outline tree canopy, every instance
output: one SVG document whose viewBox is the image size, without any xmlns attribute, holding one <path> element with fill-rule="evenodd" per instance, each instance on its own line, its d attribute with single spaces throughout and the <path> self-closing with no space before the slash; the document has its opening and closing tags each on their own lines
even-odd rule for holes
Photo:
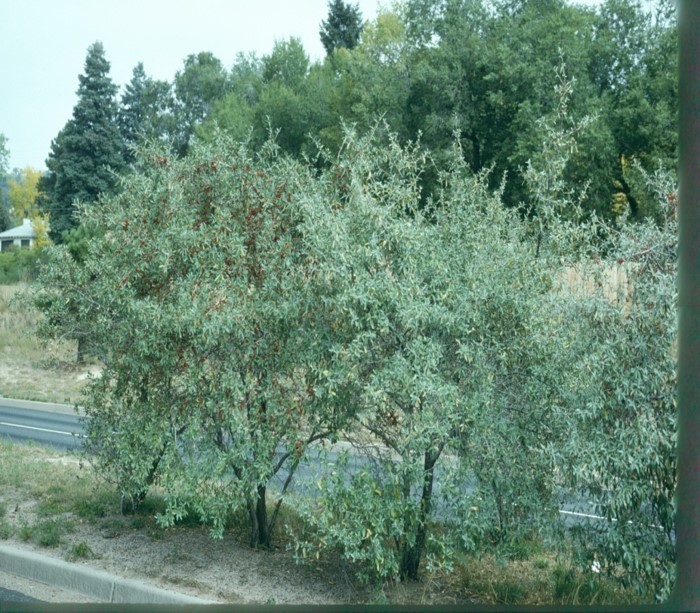
<svg viewBox="0 0 700 613">
<path fill-rule="evenodd" d="M 418 143 L 404 148 L 397 135 L 380 126 L 362 137 L 347 129 L 340 152 L 320 165 L 301 165 L 270 140 L 256 153 L 218 133 L 180 159 L 161 147 L 144 151 L 118 193 L 80 210 L 81 227 L 97 227 L 78 263 L 65 246 L 53 247 L 32 298 L 44 313 L 43 333 L 51 337 L 88 337 L 105 370 L 88 387 L 84 404 L 92 463 L 121 493 L 125 511 L 138 506 L 153 485 L 163 488 L 167 506 L 157 520 L 166 527 L 194 514 L 220 538 L 229 512 L 241 511 L 247 516 L 252 546 L 268 546 L 296 469 L 312 449 L 331 470 L 317 475 L 318 495 L 293 502 L 308 528 L 292 537 L 300 559 L 332 549 L 355 564 L 365 580 L 417 579 L 424 568 L 448 567 L 461 554 L 534 534 L 558 534 L 558 503 L 565 495 L 586 496 L 608 522 L 581 529 L 580 560 L 597 561 L 608 574 L 662 595 L 671 588 L 673 563 L 674 419 L 674 358 L 675 192 L 673 181 L 662 174 L 646 177 L 659 195 L 664 221 L 632 225 L 581 216 L 582 189 L 567 182 L 566 171 L 581 124 L 567 120 L 568 99 L 574 88 L 563 70 L 557 70 L 557 109 L 538 122 L 543 152 L 522 171 L 531 217 L 503 203 L 503 189 L 490 189 L 488 172 L 473 173 L 456 139 L 450 168 L 440 174 L 441 196 L 427 207 L 421 198 L 421 173 L 433 163 Z M 350 445 L 332 461 L 317 443 Z"/>
<path fill-rule="evenodd" d="M 7 146 L 8 140 L 4 134 L 0 133 L 0 176 L 5 177 L 9 170 L 9 157 L 10 153 Z"/>
<path fill-rule="evenodd" d="M 74 213 L 76 201 L 95 203 L 100 194 L 111 192 L 117 184 L 116 174 L 124 167 L 124 144 L 116 122 L 118 109 L 116 97 L 117 87 L 109 77 L 110 65 L 106 58 L 103 44 L 97 41 L 88 50 L 83 73 L 79 76 L 78 101 L 74 108 L 72 117 L 52 142 L 50 154 L 46 161 L 48 172 L 40 181 L 39 189 L 42 194 L 41 206 L 50 216 L 52 239 L 60 241 L 62 233 L 75 227 L 77 223 Z"/>
<path fill-rule="evenodd" d="M 121 96 L 117 118 L 119 129 L 126 147 L 125 158 L 128 162 L 133 161 L 133 148 L 147 139 L 167 141 L 172 137 L 174 130 L 174 102 L 171 85 L 165 81 L 158 81 L 147 76 L 143 64 L 139 63 L 133 70 L 132 79 L 126 86 Z"/>
<path fill-rule="evenodd" d="M 342 0 L 331 0 L 328 4 L 328 18 L 322 22 L 320 30 L 320 38 L 327 55 L 331 55 L 338 48 L 354 49 L 360 40 L 363 25 L 361 13 L 357 4 L 346 3 Z"/>
<path fill-rule="evenodd" d="M 677 105 L 675 16 L 669 1 L 659 0 L 651 14 L 636 0 L 609 0 L 594 8 L 553 0 L 405 0 L 362 26 L 358 8 L 335 0 L 320 31 L 328 56 L 312 63 L 298 38 L 277 41 L 268 56 L 238 55 L 230 69 L 209 52 L 189 55 L 172 83 L 152 81 L 138 64 L 118 106 L 101 45 L 90 47 L 74 116 L 56 138 L 40 188 L 55 234 L 70 228 L 70 244 L 54 246 L 31 296 L 46 316 L 41 323 L 45 336 L 89 340 L 105 371 L 87 387 L 88 446 L 98 470 L 118 488 L 126 511 L 138 506 L 153 485 L 163 490 L 167 506 L 157 520 L 166 527 L 194 514 L 221 537 L 229 512 L 245 514 L 253 546 L 271 546 L 280 508 L 294 489 L 295 470 L 311 456 L 321 459 L 315 496 L 294 498 L 305 531 L 288 534 L 300 560 L 332 549 L 369 581 L 416 579 L 427 568 L 448 568 L 460 556 L 543 534 L 573 551 L 581 564 L 661 598 L 671 590 L 674 549 L 675 430 L 676 112 Z M 571 498 L 588 500 L 602 521 L 562 532 L 557 505 Z M 98 120 L 106 122 L 93 150 L 81 139 Z M 120 169 L 128 161 L 132 167 L 117 180 L 105 167 Z"/>
<path fill-rule="evenodd" d="M 6 183 L 7 179 L 7 174 L 9 170 L 9 150 L 7 146 L 8 138 L 2 133 L 0 133 L 0 232 L 9 228 L 11 223 L 10 205 L 7 201 L 6 194 L 7 187 Z"/>
<path fill-rule="evenodd" d="M 37 206 L 38 192 L 38 185 L 43 173 L 30 167 L 26 167 L 20 171 L 17 178 L 11 178 L 8 182 L 8 200 L 11 208 L 11 212 L 15 219 L 20 220 L 23 218 L 35 218 L 39 213 Z"/>
<path fill-rule="evenodd" d="M 147 138 L 168 142 L 179 155 L 185 155 L 193 138 L 211 139 L 216 126 L 242 140 L 251 134 L 255 148 L 263 145 L 271 128 L 283 149 L 300 159 L 313 153 L 318 142 L 336 152 L 343 141 L 343 125 L 354 125 L 365 132 L 380 118 L 407 144 L 419 138 L 436 163 L 421 176 L 423 202 L 435 196 L 439 174 L 449 163 L 454 133 L 459 133 L 463 157 L 474 173 L 491 167 L 491 188 L 506 177 L 504 201 L 521 211 L 527 195 L 521 171 L 538 148 L 537 118 L 553 111 L 554 68 L 564 59 L 574 80 L 569 112 L 573 118 L 594 117 L 577 137 L 577 148 L 568 161 L 566 175 L 571 182 L 588 182 L 583 211 L 613 218 L 628 212 L 638 219 L 650 216 L 661 222 L 660 212 L 636 169 L 638 162 L 646 172 L 654 172 L 659 164 L 673 169 L 677 156 L 676 113 L 677 106 L 675 13 L 669 0 L 659 0 L 647 10 L 639 0 L 609 0 L 594 8 L 557 0 L 545 3 L 533 1 L 476 2 L 409 0 L 381 10 L 375 20 L 363 24 L 358 7 L 340 0 L 332 0 L 320 30 L 328 55 L 320 62 L 311 62 L 298 37 L 277 41 L 269 55 L 238 54 L 229 68 L 210 52 L 190 53 L 171 82 L 153 80 L 139 63 L 120 97 L 117 115 L 120 137 L 110 128 L 102 131 L 98 155 L 90 155 L 94 169 L 67 162 L 84 154 L 86 141 L 73 136 L 88 117 L 79 109 L 53 142 L 49 172 L 41 187 L 44 208 L 54 207 L 55 236 L 70 226 L 70 202 L 111 186 L 111 178 L 104 176 L 105 163 L 115 169 L 133 160 L 128 148 Z M 114 117 L 114 88 L 101 45 L 81 86 L 80 97 L 100 99 L 108 117 Z"/>
</svg>

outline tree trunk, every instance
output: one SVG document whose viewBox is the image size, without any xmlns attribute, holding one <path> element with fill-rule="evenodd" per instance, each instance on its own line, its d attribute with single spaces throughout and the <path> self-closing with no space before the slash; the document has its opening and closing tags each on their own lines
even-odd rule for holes
<svg viewBox="0 0 700 613">
<path fill-rule="evenodd" d="M 130 500 L 126 501 L 122 497 L 121 506 L 121 511 L 123 515 L 134 514 L 147 495 L 149 487 L 153 484 L 159 464 L 165 453 L 165 447 L 163 447 L 158 455 L 154 460 L 146 478 L 146 487 L 138 492 L 131 494 Z M 126 505 L 125 502 L 131 503 Z"/>
<path fill-rule="evenodd" d="M 77 354 L 76 358 L 77 364 L 81 365 L 85 363 L 86 347 L 85 339 L 82 335 L 77 338 Z"/>
<path fill-rule="evenodd" d="M 248 506 L 249 516 L 251 524 L 251 533 L 250 544 L 251 548 L 259 548 L 257 547 L 269 548 L 271 543 L 266 504 L 266 485 L 259 485 L 257 488 L 257 494 L 254 500 L 250 500 Z"/>
<path fill-rule="evenodd" d="M 639 213 L 639 204 L 632 194 L 631 189 L 629 185 L 626 181 L 623 174 L 622 167 L 622 160 L 620 157 L 620 174 L 618 178 L 623 189 L 623 193 L 624 193 L 630 206 L 630 210 L 633 217 L 637 217 Z"/>
<path fill-rule="evenodd" d="M 257 506 L 256 510 L 258 527 L 258 546 L 267 548 L 270 547 L 270 537 L 269 526 L 267 518 L 266 495 L 266 487 L 262 485 L 258 485 L 258 492 Z"/>
<path fill-rule="evenodd" d="M 432 494 L 434 475 L 434 467 L 440 453 L 439 451 L 427 451 L 424 456 L 424 473 L 423 488 L 421 497 L 419 518 L 415 541 L 412 546 L 404 543 L 402 552 L 399 573 L 401 579 L 418 580 L 420 563 L 427 535 L 427 523 L 432 507 Z"/>
</svg>

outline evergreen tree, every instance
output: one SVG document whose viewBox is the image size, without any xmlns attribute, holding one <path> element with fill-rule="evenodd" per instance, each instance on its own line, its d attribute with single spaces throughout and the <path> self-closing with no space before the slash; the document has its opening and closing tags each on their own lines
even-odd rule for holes
<svg viewBox="0 0 700 613">
<path fill-rule="evenodd" d="M 9 150 L 7 147 L 7 143 L 8 139 L 3 133 L 0 133 L 0 178 L 4 178 L 9 170 Z"/>
<path fill-rule="evenodd" d="M 329 11 L 328 19 L 322 22 L 320 30 L 320 37 L 327 54 L 331 55 L 335 49 L 342 47 L 349 49 L 355 48 L 359 41 L 363 26 L 361 13 L 358 5 L 347 4 L 341 0 L 334 0 L 328 4 Z"/>
<path fill-rule="evenodd" d="M 143 67 L 143 63 L 139 62 L 133 70 L 131 81 L 127 84 L 121 97 L 121 104 L 119 108 L 117 117 L 119 129 L 126 146 L 138 143 L 140 139 L 142 131 L 143 117 L 143 106 L 142 104 L 143 94 L 148 84 L 148 78 Z"/>
<path fill-rule="evenodd" d="M 40 180 L 41 206 L 51 217 L 51 239 L 60 242 L 62 233 L 76 226 L 74 207 L 76 201 L 94 202 L 100 194 L 112 191 L 116 184 L 116 172 L 124 167 L 124 143 L 116 123 L 117 113 L 116 93 L 118 89 L 109 76 L 110 63 L 105 58 L 103 43 L 97 42 L 89 47 L 83 74 L 79 76 L 78 101 L 74 108 L 72 117 L 52 142 L 50 154 L 46 162 L 49 172 Z"/>
<path fill-rule="evenodd" d="M 126 147 L 125 159 L 131 163 L 134 154 L 128 148 L 136 145 L 145 139 L 156 139 L 161 140 L 169 138 L 172 134 L 174 125 L 172 87 L 167 81 L 159 81 L 147 76 L 142 63 L 140 61 L 133 71 L 131 81 L 127 85 L 121 97 L 121 103 L 118 113 L 118 126 Z"/>
</svg>

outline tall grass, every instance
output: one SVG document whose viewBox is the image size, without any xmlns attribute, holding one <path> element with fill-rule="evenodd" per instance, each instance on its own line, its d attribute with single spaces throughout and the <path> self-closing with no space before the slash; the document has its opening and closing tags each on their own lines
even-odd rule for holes
<svg viewBox="0 0 700 613">
<path fill-rule="evenodd" d="M 76 343 L 67 341 L 42 343 L 36 335 L 36 325 L 41 315 L 33 309 L 11 299 L 27 287 L 25 282 L 11 285 L 0 285 L 0 396 L 22 399 L 72 404 L 78 400 L 86 379 L 85 368 L 76 366 Z"/>
<path fill-rule="evenodd" d="M 24 309 L 11 302 L 12 297 L 19 291 L 26 287 L 26 283 L 19 283 L 12 285 L 0 285 L 0 345 L 5 353 L 8 349 L 18 352 L 31 352 L 37 347 L 37 342 L 33 335 L 33 330 L 38 320 L 38 314 L 32 310 Z"/>
</svg>

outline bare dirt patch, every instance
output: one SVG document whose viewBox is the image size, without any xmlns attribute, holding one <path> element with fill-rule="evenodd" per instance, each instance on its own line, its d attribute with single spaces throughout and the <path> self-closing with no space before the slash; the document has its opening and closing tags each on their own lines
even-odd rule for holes
<svg viewBox="0 0 700 613">
<path fill-rule="evenodd" d="M 7 509 L 4 521 L 14 532 L 3 543 L 112 573 L 119 576 L 138 580 L 166 589 L 224 603 L 342 604 L 363 600 L 363 595 L 353 586 L 345 573 L 339 574 L 322 565 L 297 565 L 290 552 L 281 547 L 271 551 L 249 549 L 240 536 L 228 534 L 220 541 L 212 540 L 205 526 L 188 526 L 162 530 L 156 527 L 152 517 L 111 515 L 95 520 L 80 519 L 71 513 L 60 513 L 47 520 L 38 500 L 28 500 L 25 493 L 15 488 L 6 488 L 0 497 Z M 57 521 L 64 527 L 56 547 L 43 547 L 22 536 L 23 527 L 25 532 L 43 521 Z M 63 458 L 52 458 L 52 462 L 63 463 Z"/>
</svg>

